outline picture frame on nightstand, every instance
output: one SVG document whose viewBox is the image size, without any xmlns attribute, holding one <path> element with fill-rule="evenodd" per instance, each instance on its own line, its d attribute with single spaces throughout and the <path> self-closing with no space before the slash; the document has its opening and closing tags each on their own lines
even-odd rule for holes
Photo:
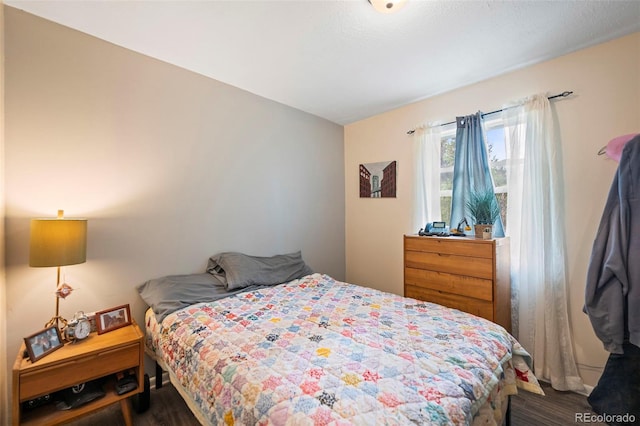
<svg viewBox="0 0 640 426">
<path fill-rule="evenodd" d="M 129 303 L 125 305 L 122 305 L 102 311 L 96 312 L 95 316 L 97 332 L 100 335 L 131 324 L 132 323 Z"/>
<path fill-rule="evenodd" d="M 35 362 L 38 360 L 63 347 L 64 343 L 62 336 L 58 327 L 53 325 L 24 338 L 26 348 L 31 362 Z"/>
</svg>

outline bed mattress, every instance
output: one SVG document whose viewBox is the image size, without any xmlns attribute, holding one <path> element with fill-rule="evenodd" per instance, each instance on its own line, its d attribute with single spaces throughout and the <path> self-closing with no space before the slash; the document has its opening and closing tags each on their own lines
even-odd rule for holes
<svg viewBox="0 0 640 426">
<path fill-rule="evenodd" d="M 315 274 L 277 286 L 239 294 L 213 302 L 195 304 L 169 314 L 159 324 L 151 309 L 146 314 L 146 351 L 169 372 L 170 378 L 194 413 L 203 424 L 281 425 L 352 424 L 433 424 L 437 425 L 500 424 L 508 395 L 517 393 L 517 387 L 543 393 L 529 369 L 530 357 L 516 340 L 501 327 L 487 320 L 453 309 L 338 281 L 326 275 Z"/>
</svg>

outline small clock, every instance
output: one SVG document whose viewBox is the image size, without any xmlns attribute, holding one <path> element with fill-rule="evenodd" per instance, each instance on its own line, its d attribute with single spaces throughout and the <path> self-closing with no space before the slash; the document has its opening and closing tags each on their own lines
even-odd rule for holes
<svg viewBox="0 0 640 426">
<path fill-rule="evenodd" d="M 78 341 L 84 339 L 89 336 L 91 330 L 91 326 L 89 318 L 85 315 L 83 311 L 76 312 L 76 313 L 71 321 L 69 321 L 64 331 L 64 335 L 66 339 L 72 342 Z"/>
</svg>

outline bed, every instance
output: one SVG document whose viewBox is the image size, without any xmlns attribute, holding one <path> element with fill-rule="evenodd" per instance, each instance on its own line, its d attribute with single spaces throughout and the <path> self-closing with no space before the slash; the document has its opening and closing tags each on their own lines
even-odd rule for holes
<svg viewBox="0 0 640 426">
<path fill-rule="evenodd" d="M 207 425 L 341 425 L 354 424 L 487 425 L 503 423 L 510 396 L 519 388 L 538 393 L 543 392 L 529 369 L 531 358 L 517 341 L 501 327 L 484 319 L 449 308 L 339 281 L 327 275 L 310 272 L 297 252 L 293 257 L 298 266 L 291 268 L 258 268 L 243 275 L 241 268 L 255 269 L 254 258 L 232 253 L 243 261 L 225 262 L 221 255 L 210 258 L 207 273 L 165 277 L 148 281 L 139 288 L 140 294 L 150 307 L 145 315 L 147 353 L 168 374 L 171 381 L 201 423 Z M 273 257 L 256 259 L 271 261 Z"/>
</svg>

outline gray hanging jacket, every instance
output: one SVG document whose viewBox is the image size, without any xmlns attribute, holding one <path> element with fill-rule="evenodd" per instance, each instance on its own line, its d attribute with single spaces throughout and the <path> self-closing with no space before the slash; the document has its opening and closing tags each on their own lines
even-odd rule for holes
<svg viewBox="0 0 640 426">
<path fill-rule="evenodd" d="M 627 142 L 622 152 L 618 169 L 612 184 L 593 246 L 590 262 L 587 273 L 584 312 L 588 315 L 596 335 L 603 343 L 605 349 L 611 353 L 623 354 L 623 343 L 627 341 L 636 346 L 640 346 L 640 134 Z"/>
</svg>

